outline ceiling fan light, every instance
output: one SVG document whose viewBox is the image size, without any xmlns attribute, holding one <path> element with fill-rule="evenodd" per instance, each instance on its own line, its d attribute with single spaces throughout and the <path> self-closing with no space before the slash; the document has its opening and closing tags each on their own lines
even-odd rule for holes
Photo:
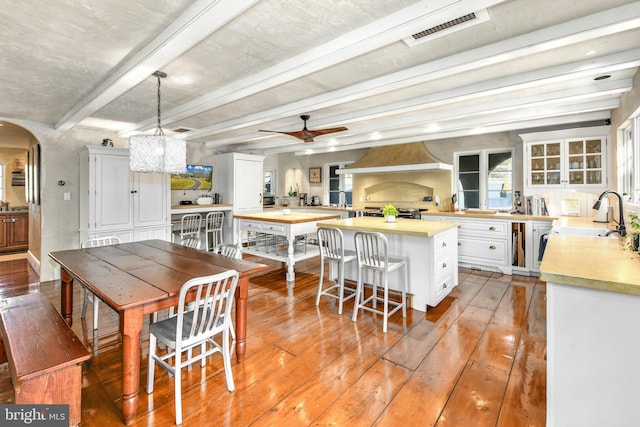
<svg viewBox="0 0 640 427">
<path fill-rule="evenodd" d="M 136 135 L 129 138 L 129 148 L 130 170 L 134 172 L 159 173 L 186 173 L 186 141 L 168 137 L 164 135 Z"/>
</svg>

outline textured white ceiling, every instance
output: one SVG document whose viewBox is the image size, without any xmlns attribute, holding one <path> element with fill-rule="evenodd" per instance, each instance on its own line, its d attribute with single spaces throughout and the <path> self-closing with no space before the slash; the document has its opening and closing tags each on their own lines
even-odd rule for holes
<svg viewBox="0 0 640 427">
<path fill-rule="evenodd" d="M 99 0 L 31 1 L 0 0 L 0 119 L 22 119 L 50 124 L 63 131 L 99 119 L 120 122 L 119 135 L 152 130 L 155 125 L 156 81 L 151 75 L 158 68 L 170 75 L 162 83 L 163 127 L 167 133 L 182 126 L 194 130 L 182 136 L 219 151 L 234 149 L 268 153 L 312 148 L 321 152 L 334 137 L 339 148 L 358 148 L 370 143 L 372 131 L 397 141 L 413 141 L 492 131 L 491 125 L 500 122 L 502 130 L 530 129 L 542 123 L 548 125 L 606 119 L 629 85 L 640 64 L 640 2 L 617 0 L 393 0 L 230 0 L 208 1 L 166 0 Z M 401 39 L 424 28 L 485 8 L 490 16 L 488 21 L 409 48 Z M 346 125 L 350 130 L 318 138 L 308 145 L 289 136 L 257 132 L 262 129 L 294 131 L 303 128 L 299 114 L 310 114 L 309 129 Z M 609 80 L 593 81 L 600 74 L 611 74 Z"/>
</svg>

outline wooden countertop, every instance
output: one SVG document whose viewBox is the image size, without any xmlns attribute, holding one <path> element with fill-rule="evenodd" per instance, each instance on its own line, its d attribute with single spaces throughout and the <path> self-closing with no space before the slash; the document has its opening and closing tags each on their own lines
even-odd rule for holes
<svg viewBox="0 0 640 427">
<path fill-rule="evenodd" d="M 491 214 L 460 211 L 453 212 L 447 211 L 440 212 L 436 211 L 421 211 L 421 215 L 436 216 L 443 216 L 457 218 L 474 218 L 491 219 L 518 220 L 533 220 L 552 221 L 556 219 L 555 217 L 534 215 L 503 213 L 500 212 Z"/>
<path fill-rule="evenodd" d="M 171 206 L 171 210 L 197 209 L 201 209 L 220 208 L 231 208 L 234 206 L 231 204 L 211 204 L 203 205 L 194 204 L 190 205 L 175 205 Z"/>
<path fill-rule="evenodd" d="M 360 231 L 367 231 L 380 232 L 386 234 L 399 234 L 423 237 L 432 237 L 439 233 L 452 228 L 456 228 L 458 224 L 454 222 L 442 221 L 425 221 L 413 219 L 399 218 L 393 223 L 388 223 L 381 217 L 356 217 L 319 223 L 318 226 L 330 226 L 345 230 Z"/>
<path fill-rule="evenodd" d="M 613 237 L 595 237 L 568 235 L 558 235 L 550 234 L 540 269 L 540 279 L 550 282 L 632 295 L 640 295 L 640 257 L 637 252 L 626 249 L 627 238 Z M 591 217 L 560 217 L 554 221 L 554 225 L 581 227 L 605 228 L 614 229 L 616 224 L 594 223 Z"/>
<path fill-rule="evenodd" d="M 322 214 L 314 213 L 292 212 L 285 215 L 282 210 L 272 211 L 250 214 L 238 214 L 234 215 L 234 219 L 240 219 L 272 222 L 290 224 L 328 220 L 341 217 L 337 214 Z"/>
</svg>

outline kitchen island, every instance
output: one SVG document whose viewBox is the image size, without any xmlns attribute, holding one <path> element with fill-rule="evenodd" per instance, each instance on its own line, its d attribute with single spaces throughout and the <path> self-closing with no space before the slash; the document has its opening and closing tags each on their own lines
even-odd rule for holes
<svg viewBox="0 0 640 427">
<path fill-rule="evenodd" d="M 322 214 L 293 212 L 286 210 L 280 210 L 259 213 L 234 215 L 234 219 L 238 221 L 238 241 L 242 242 L 242 231 L 249 233 L 250 237 L 247 242 L 247 246 L 242 252 L 266 258 L 287 263 L 286 281 L 293 286 L 295 280 L 295 262 L 319 256 L 319 251 L 317 245 L 307 244 L 306 235 L 315 233 L 317 222 L 341 217 L 335 214 Z M 303 245 L 303 249 L 296 251 L 294 247 L 298 240 Z M 298 235 L 304 239 L 297 239 Z"/>
<path fill-rule="evenodd" d="M 458 268 L 457 223 L 445 221 L 427 221 L 399 218 L 393 223 L 388 223 L 381 217 L 357 217 L 353 218 L 320 222 L 317 226 L 329 226 L 341 229 L 344 235 L 346 249 L 355 250 L 354 236 L 357 231 L 380 232 L 387 237 L 389 256 L 402 256 L 407 260 L 408 276 L 408 293 L 412 295 L 410 299 L 412 308 L 426 313 L 427 306 L 436 306 L 458 283 Z M 355 263 L 350 263 L 345 266 L 345 278 L 356 282 L 357 274 Z M 394 289 L 394 284 L 402 277 L 396 271 L 390 278 L 390 289 Z"/>
<path fill-rule="evenodd" d="M 541 278 L 547 282 L 547 426 L 569 426 L 636 425 L 640 417 L 640 401 L 637 390 L 640 382 L 640 261 L 638 253 L 625 249 L 625 239 L 550 234 L 541 268 Z M 564 218 L 553 225 L 582 226 L 604 227 L 602 224 L 592 223 L 590 218 L 581 221 L 577 218 Z"/>
</svg>

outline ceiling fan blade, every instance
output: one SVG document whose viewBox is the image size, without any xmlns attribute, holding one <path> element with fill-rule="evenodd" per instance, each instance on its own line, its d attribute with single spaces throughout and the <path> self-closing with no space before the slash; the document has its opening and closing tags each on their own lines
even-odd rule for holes
<svg viewBox="0 0 640 427">
<path fill-rule="evenodd" d="M 333 133 L 348 130 L 348 128 L 344 127 L 338 127 L 336 128 L 332 128 L 313 130 L 308 130 L 307 133 L 311 135 L 313 135 L 313 137 L 321 135 Z"/>
<path fill-rule="evenodd" d="M 301 115 L 300 117 L 304 122 L 304 128 L 300 131 L 289 131 L 291 132 L 283 131 L 261 130 L 258 131 L 263 132 L 278 133 L 292 136 L 305 142 L 314 142 L 314 138 L 317 136 L 322 135 L 348 130 L 348 128 L 344 127 L 329 128 L 325 129 L 313 130 L 308 130 L 305 122 L 309 119 L 309 115 Z"/>
</svg>

